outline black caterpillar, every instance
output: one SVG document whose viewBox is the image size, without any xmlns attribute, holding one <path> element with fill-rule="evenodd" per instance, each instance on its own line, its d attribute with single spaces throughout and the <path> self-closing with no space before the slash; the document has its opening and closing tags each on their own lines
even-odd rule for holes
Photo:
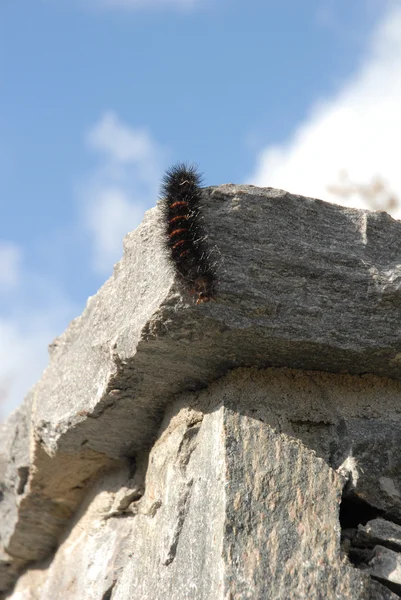
<svg viewBox="0 0 401 600">
<path fill-rule="evenodd" d="M 196 304 L 207 302 L 215 299 L 216 272 L 210 257 L 210 252 L 206 242 L 206 237 L 201 224 L 201 211 L 200 206 L 202 194 L 201 187 L 202 179 L 194 166 L 188 166 L 184 164 L 177 164 L 166 171 L 161 187 L 162 207 L 164 217 L 166 236 L 166 243 L 171 259 L 178 274 L 190 293 L 196 297 Z"/>
</svg>

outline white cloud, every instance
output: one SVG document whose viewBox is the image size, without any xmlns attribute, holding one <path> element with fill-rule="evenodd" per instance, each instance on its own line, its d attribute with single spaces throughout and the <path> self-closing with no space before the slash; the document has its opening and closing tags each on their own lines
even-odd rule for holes
<svg viewBox="0 0 401 600">
<path fill-rule="evenodd" d="M 49 295 L 47 302 L 43 301 L 40 308 L 33 308 L 24 302 L 30 291 L 26 289 L 24 296 L 17 299 L 17 306 L 11 314 L 0 314 L 0 421 L 21 403 L 29 390 L 40 378 L 49 361 L 48 346 L 65 329 L 69 322 L 78 312 L 78 308 L 72 303 L 60 296 Z"/>
<path fill-rule="evenodd" d="M 51 326 L 43 321 L 31 327 L 27 327 L 17 320 L 0 318 L 0 422 L 2 415 L 7 416 L 23 399 L 29 389 L 39 378 L 48 361 L 47 347 L 54 336 L 54 332 Z"/>
<path fill-rule="evenodd" d="M 21 274 L 21 263 L 22 253 L 20 248 L 16 244 L 9 242 L 0 242 L 0 292 L 7 292 L 15 289 L 19 285 Z"/>
<path fill-rule="evenodd" d="M 22 248 L 16 244 L 0 240 L 0 314 L 0 421 L 21 403 L 30 387 L 37 381 L 48 362 L 48 345 L 56 335 L 60 334 L 77 311 L 76 307 L 64 297 L 57 284 L 41 273 L 24 265 Z"/>
<path fill-rule="evenodd" d="M 141 222 L 145 208 L 143 203 L 133 204 L 126 192 L 116 187 L 100 187 L 93 191 L 92 200 L 87 210 L 86 226 L 92 234 L 93 242 L 93 266 L 98 273 L 109 270 L 112 264 L 120 257 L 122 249 L 122 240 L 126 233 L 137 226 Z"/>
<path fill-rule="evenodd" d="M 81 194 L 84 204 L 84 218 L 85 226 L 90 233 L 93 245 L 93 266 L 99 273 L 108 273 L 114 263 L 120 258 L 122 249 L 122 240 L 125 234 L 139 225 L 146 209 L 155 204 L 158 193 L 158 185 L 164 161 L 164 154 L 159 146 L 144 129 L 134 129 L 120 121 L 114 113 L 108 111 L 87 134 L 86 141 L 89 148 L 100 153 L 103 160 L 99 166 L 83 187 Z"/>
<path fill-rule="evenodd" d="M 110 159 L 124 164 L 129 163 L 142 162 L 151 159 L 153 154 L 153 143 L 146 131 L 142 129 L 138 130 L 134 130 L 120 122 L 116 115 L 111 112 L 107 112 L 100 121 L 87 135 L 87 144 L 93 149 L 106 153 Z"/>
<path fill-rule="evenodd" d="M 320 103 L 313 108 L 309 117 L 295 132 L 287 144 L 266 147 L 259 155 L 255 171 L 249 179 L 251 183 L 282 188 L 292 192 L 358 207 L 365 207 L 365 199 L 355 191 L 350 201 L 342 201 L 326 188 L 337 182 L 342 171 L 346 170 L 350 181 L 368 185 L 376 176 L 380 176 L 395 193 L 401 196 L 401 170 L 399 165 L 401 126 L 401 8 L 392 5 L 373 37 L 369 53 L 359 72 L 333 99 Z M 392 214 L 400 216 L 401 208 L 397 208 Z"/>
<path fill-rule="evenodd" d="M 22 265 L 20 288 L 12 295 L 8 309 L 0 311 L 0 420 L 5 417 L 17 406 L 21 403 L 30 387 L 37 381 L 48 362 L 48 346 L 51 341 L 64 330 L 69 321 L 77 312 L 77 307 L 67 300 L 63 296 L 52 283 L 42 276 L 28 271 Z M 36 306 L 33 300 L 36 295 Z"/>
</svg>

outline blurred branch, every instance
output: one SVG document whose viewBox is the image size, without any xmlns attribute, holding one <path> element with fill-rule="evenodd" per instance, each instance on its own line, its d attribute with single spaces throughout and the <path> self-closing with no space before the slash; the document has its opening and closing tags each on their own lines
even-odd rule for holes
<svg viewBox="0 0 401 600">
<path fill-rule="evenodd" d="M 344 169 L 339 172 L 337 183 L 328 185 L 327 188 L 328 192 L 344 199 L 349 199 L 353 196 L 359 196 L 366 204 L 367 208 L 374 210 L 383 210 L 390 212 L 396 209 L 400 203 L 398 196 L 390 189 L 388 184 L 381 176 L 374 176 L 369 184 L 362 184 L 351 181 L 348 172 Z"/>
</svg>

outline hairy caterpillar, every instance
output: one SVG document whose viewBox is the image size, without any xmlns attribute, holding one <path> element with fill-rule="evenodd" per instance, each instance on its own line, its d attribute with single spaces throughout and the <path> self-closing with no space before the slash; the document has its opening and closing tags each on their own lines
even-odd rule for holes
<svg viewBox="0 0 401 600">
<path fill-rule="evenodd" d="M 201 222 L 201 211 L 200 206 L 202 193 L 201 188 L 201 176 L 193 165 L 177 164 L 166 171 L 161 188 L 162 206 L 166 235 L 165 239 L 168 250 L 176 271 L 191 294 L 195 296 L 197 304 L 214 300 L 214 293 L 216 281 L 216 275 L 214 266 L 210 258 L 210 252 L 206 242 L 206 237 Z"/>
</svg>

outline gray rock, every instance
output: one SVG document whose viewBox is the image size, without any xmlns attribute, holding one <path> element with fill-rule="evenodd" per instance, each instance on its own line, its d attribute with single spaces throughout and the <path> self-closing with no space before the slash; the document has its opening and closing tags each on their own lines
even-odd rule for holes
<svg viewBox="0 0 401 600">
<path fill-rule="evenodd" d="M 368 570 L 369 574 L 380 580 L 393 584 L 393 589 L 396 590 L 399 595 L 401 595 L 401 556 L 400 554 L 382 546 L 376 546 L 374 549 L 374 555 L 370 562 L 369 561 Z"/>
<path fill-rule="evenodd" d="M 16 524 L 22 514 L 19 509 L 25 496 L 27 482 L 31 465 L 29 453 L 29 445 L 31 410 L 31 398 L 29 394 L 24 403 L 11 415 L 6 423 L 0 424 L 0 512 L 1 518 L 0 541 L 0 594 L 10 587 L 19 571 L 26 561 L 17 554 L 13 556 L 9 553 L 10 541 L 14 532 Z"/>
<path fill-rule="evenodd" d="M 3 561 L 13 573 L 24 564 L 42 559 L 50 553 L 86 493 L 88 486 L 104 469 L 121 467 L 121 463 L 153 444 L 166 405 L 181 391 L 200 389 L 233 368 L 279 366 L 357 374 L 369 373 L 401 379 L 401 337 L 399 326 L 401 299 L 401 224 L 384 213 L 372 213 L 339 207 L 277 190 L 228 185 L 205 190 L 205 223 L 218 268 L 217 302 L 197 306 L 175 278 L 162 247 L 158 210 L 149 211 L 140 227 L 125 238 L 124 257 L 100 292 L 89 300 L 85 310 L 51 346 L 51 363 L 33 392 L 32 429 L 20 437 L 26 458 L 12 466 L 3 483 L 8 498 L 0 504 L 1 520 L 8 519 L 1 540 L 10 561 Z M 400 458 L 396 453 L 401 383 L 375 377 L 362 380 L 361 389 L 375 400 L 372 418 L 376 419 L 370 430 L 364 426 L 358 413 L 353 423 L 351 411 L 342 420 L 342 409 L 325 405 L 329 389 L 311 396 L 324 405 L 306 418 L 307 396 L 300 406 L 300 415 L 279 419 L 281 426 L 315 449 L 336 469 L 352 452 L 354 434 L 362 440 L 358 447 L 362 463 L 366 447 L 382 434 L 393 432 L 392 454 L 396 463 Z M 371 476 L 360 477 L 359 486 L 366 480 L 371 491 L 380 474 L 386 497 L 374 496 L 374 502 L 383 502 L 387 512 L 399 510 L 397 474 L 385 460 Z M 125 512 L 136 498 L 128 481 L 127 490 L 110 511 Z M 360 406 L 364 403 L 354 376 L 350 394 L 344 395 L 347 403 L 356 395 Z M 191 486 L 183 483 L 180 503 L 184 512 Z M 374 410 L 384 415 L 380 423 Z M 12 421 L 5 430 L 15 431 Z M 324 438 L 329 429 L 331 443 Z"/>
<path fill-rule="evenodd" d="M 389 548 L 395 551 L 401 551 L 401 526 L 381 518 L 378 518 L 368 522 L 366 525 L 359 525 L 357 535 L 355 540 L 358 545 L 371 546 L 381 545 Z"/>
<path fill-rule="evenodd" d="M 399 418 L 394 418 L 394 411 L 385 409 L 381 412 L 381 401 L 370 407 L 366 406 L 366 419 L 361 418 L 362 412 L 355 418 L 351 417 L 342 419 L 332 429 L 330 464 L 335 468 L 339 466 L 349 457 L 353 457 L 354 465 L 354 479 L 350 488 L 360 498 L 379 510 L 388 519 L 401 519 L 401 472 L 399 468 L 401 464 L 401 424 Z M 395 411 L 399 410 L 399 400 L 396 393 L 394 399 L 394 407 Z M 368 418 L 371 409 L 377 414 Z M 380 383 L 375 394 L 380 395 Z"/>
<path fill-rule="evenodd" d="M 401 335 L 398 327 L 401 303 L 401 243 L 401 224 L 385 214 L 348 209 L 270 189 L 228 185 L 205 190 L 205 218 L 211 246 L 216 246 L 215 255 L 219 271 L 218 302 L 196 306 L 188 295 L 178 289 L 162 248 L 158 211 L 149 211 L 140 227 L 126 238 L 124 258 L 117 266 L 113 276 L 88 304 L 87 309 L 54 344 L 52 362 L 37 388 L 34 415 L 35 428 L 47 452 L 78 452 L 84 447 L 114 458 L 131 454 L 142 447 L 154 433 L 167 399 L 181 390 L 205 385 L 232 367 L 271 365 L 354 373 L 375 373 L 399 378 L 401 374 Z"/>
<path fill-rule="evenodd" d="M 65 536 L 61 539 L 59 548 L 50 561 L 38 564 L 21 575 L 9 599 L 28 600 L 62 599 L 97 600 L 107 597 L 107 590 L 111 589 L 124 564 L 129 561 L 132 549 L 135 545 L 130 535 L 132 523 L 127 518 L 106 518 L 121 487 L 127 484 L 130 478 L 129 469 L 122 468 L 101 476 L 94 486 L 88 490 L 84 501 L 80 507 Z"/>
<path fill-rule="evenodd" d="M 163 422 L 159 436 L 150 453 L 143 496 L 135 502 L 135 510 L 120 516 L 110 514 L 122 489 L 129 488 L 130 474 L 124 469 L 105 476 L 92 488 L 50 565 L 42 570 L 32 569 L 20 578 L 11 600 L 52 600 L 59 597 L 68 600 L 83 600 L 96 600 L 110 597 L 114 600 L 125 600 L 136 597 L 142 600 L 217 600 L 226 598 L 280 600 L 345 600 L 388 600 L 398 597 L 362 572 L 352 567 L 340 554 L 338 512 L 343 481 L 323 460 L 297 440 L 277 431 L 261 419 L 260 413 L 246 414 L 256 408 L 247 371 L 232 378 L 225 378 L 201 394 L 185 395 L 170 407 Z M 264 416 L 267 421 L 272 409 L 265 403 Z"/>
</svg>

